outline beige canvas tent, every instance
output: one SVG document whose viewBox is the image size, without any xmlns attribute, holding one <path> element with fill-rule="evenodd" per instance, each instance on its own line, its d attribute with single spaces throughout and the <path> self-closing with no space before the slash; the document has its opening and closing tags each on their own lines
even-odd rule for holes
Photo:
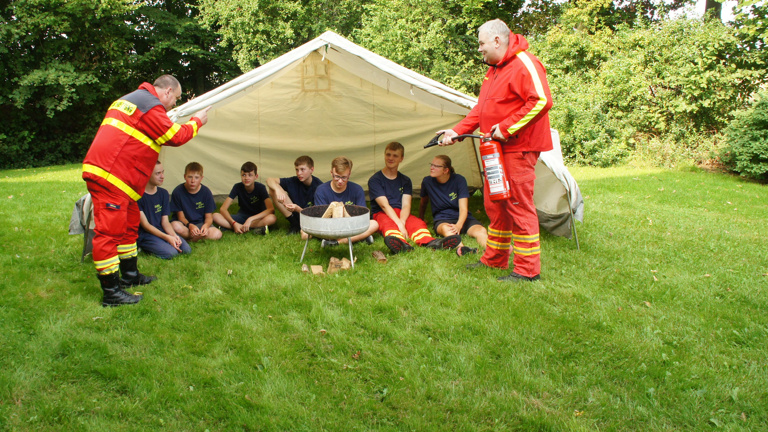
<svg viewBox="0 0 768 432">
<path fill-rule="evenodd" d="M 299 155 L 308 154 L 315 160 L 315 175 L 324 181 L 330 180 L 330 161 L 341 154 L 353 160 L 352 180 L 367 189 L 367 179 L 383 167 L 384 148 L 390 141 L 399 141 L 405 146 L 405 158 L 400 170 L 413 179 L 416 189 L 429 172 L 428 165 L 434 155 L 444 153 L 451 157 L 457 171 L 466 177 L 470 186 L 480 188 L 483 184 L 472 139 L 440 150 L 422 148 L 438 130 L 449 128 L 463 118 L 477 100 L 423 76 L 362 48 L 332 32 L 326 32 L 319 37 L 274 60 L 182 105 L 168 114 L 176 121 L 184 121 L 200 109 L 210 105 L 209 121 L 196 138 L 182 147 L 164 149 L 160 157 L 165 166 L 167 188 L 182 182 L 184 165 L 195 160 L 204 165 L 204 182 L 216 195 L 228 193 L 233 184 L 239 180 L 239 167 L 247 160 L 257 163 L 260 182 L 264 183 L 268 177 L 284 177 L 294 175 L 293 162 Z"/>
<path fill-rule="evenodd" d="M 367 179 L 383 167 L 383 153 L 388 142 L 399 141 L 405 146 L 405 158 L 400 170 L 411 178 L 417 191 L 423 178 L 429 173 L 428 164 L 436 154 L 449 154 L 457 172 L 465 176 L 470 187 L 483 188 L 475 140 L 468 139 L 449 147 L 422 148 L 438 130 L 450 128 L 463 118 L 476 103 L 476 99 L 423 76 L 371 52 L 332 32 L 327 33 L 169 112 L 169 116 L 175 121 L 183 122 L 200 109 L 210 106 L 209 120 L 195 139 L 180 148 L 164 148 L 160 157 L 165 166 L 166 188 L 171 189 L 183 181 L 183 167 L 193 160 L 204 165 L 204 183 L 217 195 L 227 194 L 234 183 L 240 181 L 239 169 L 243 162 L 250 160 L 257 164 L 259 179 L 264 184 L 267 177 L 285 177 L 293 175 L 293 162 L 299 155 L 308 154 L 315 160 L 315 175 L 324 181 L 330 180 L 330 161 L 341 154 L 354 162 L 352 179 L 367 190 Z M 536 201 L 543 227 L 558 235 L 568 236 L 573 213 L 579 221 L 583 212 L 583 203 L 575 182 L 562 163 L 559 145 L 555 154 L 543 155 L 537 167 Z M 569 196 L 574 186 L 576 195 Z"/>
</svg>

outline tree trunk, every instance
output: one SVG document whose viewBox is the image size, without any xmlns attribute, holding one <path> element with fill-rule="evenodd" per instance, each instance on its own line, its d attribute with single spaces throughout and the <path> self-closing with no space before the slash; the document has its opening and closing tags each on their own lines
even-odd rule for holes
<svg viewBox="0 0 768 432">
<path fill-rule="evenodd" d="M 705 13 L 705 17 L 713 18 L 721 21 L 722 11 L 722 2 L 717 0 L 706 0 Z"/>
</svg>

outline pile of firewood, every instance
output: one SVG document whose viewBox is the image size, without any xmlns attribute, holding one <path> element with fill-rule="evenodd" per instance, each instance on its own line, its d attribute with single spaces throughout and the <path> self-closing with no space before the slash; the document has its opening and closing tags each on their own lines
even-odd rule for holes
<svg viewBox="0 0 768 432">
<path fill-rule="evenodd" d="M 350 217 L 350 216 L 346 209 L 344 204 L 341 202 L 331 202 L 328 207 L 322 216 L 322 218 L 333 218 Z"/>
</svg>

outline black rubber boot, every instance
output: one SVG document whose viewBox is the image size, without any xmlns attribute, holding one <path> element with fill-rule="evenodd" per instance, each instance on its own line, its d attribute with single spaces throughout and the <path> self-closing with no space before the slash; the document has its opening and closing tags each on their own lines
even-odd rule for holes
<svg viewBox="0 0 768 432">
<path fill-rule="evenodd" d="M 540 275 L 536 275 L 531 277 L 524 276 L 517 273 L 513 271 L 513 272 L 506 276 L 501 277 L 497 278 L 498 281 L 515 283 L 520 282 L 534 282 L 540 280 Z"/>
<path fill-rule="evenodd" d="M 146 285 L 157 279 L 157 277 L 144 275 L 139 272 L 137 268 L 137 257 L 126 259 L 122 259 L 120 262 L 120 270 L 121 276 L 119 281 L 121 289 L 139 285 Z"/>
<path fill-rule="evenodd" d="M 118 272 L 114 272 L 107 275 L 98 275 L 103 292 L 102 307 L 136 304 L 144 297 L 141 295 L 137 295 L 129 294 L 120 287 L 120 278 Z"/>
</svg>

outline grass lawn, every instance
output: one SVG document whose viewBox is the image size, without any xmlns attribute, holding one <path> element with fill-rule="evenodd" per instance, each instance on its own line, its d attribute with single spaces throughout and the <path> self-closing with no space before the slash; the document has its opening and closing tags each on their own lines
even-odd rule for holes
<svg viewBox="0 0 768 432">
<path fill-rule="evenodd" d="M 193 253 L 168 262 L 140 254 L 139 269 L 160 279 L 143 289 L 146 298 L 136 307 L 103 308 L 92 262 L 79 263 L 83 237 L 66 234 L 73 204 L 86 190 L 77 165 L 0 172 L 0 430 L 185 431 L 327 431 L 672 430 L 768 430 L 768 223 L 768 192 L 764 186 L 696 169 L 667 170 L 646 168 L 571 168 L 586 200 L 585 222 L 577 226 L 582 250 L 571 240 L 542 234 L 542 281 L 516 286 L 497 282 L 500 270 L 464 270 L 464 265 L 478 258 L 420 249 L 379 265 L 370 253 L 387 250 L 380 236 L 373 245 L 356 244 L 357 268 L 331 276 L 312 276 L 299 271 L 303 241 L 286 234 L 284 218 L 268 236 L 226 234 L 222 241 L 193 245 Z M 327 265 L 330 256 L 345 257 L 347 248 L 322 249 L 313 241 L 304 262 Z M 483 203 L 474 196 L 470 207 L 476 211 Z"/>
</svg>

